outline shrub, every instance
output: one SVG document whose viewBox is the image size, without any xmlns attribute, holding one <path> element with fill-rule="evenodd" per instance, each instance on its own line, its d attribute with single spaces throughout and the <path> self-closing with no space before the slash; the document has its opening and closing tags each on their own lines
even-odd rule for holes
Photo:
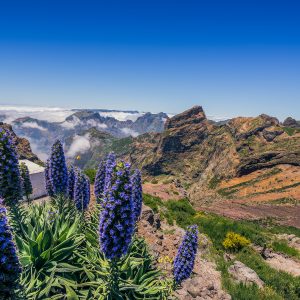
<svg viewBox="0 0 300 300">
<path fill-rule="evenodd" d="M 232 232 L 228 232 L 226 235 L 226 237 L 222 243 L 225 249 L 228 250 L 234 251 L 238 251 L 247 246 L 250 244 L 250 240 L 236 233 Z"/>
<path fill-rule="evenodd" d="M 32 195 L 33 190 L 32 185 L 30 179 L 29 170 L 25 163 L 21 163 L 20 166 L 20 173 L 22 180 L 22 184 L 24 195 L 25 195 L 28 202 L 29 204 L 29 197 L 31 193 Z"/>
<path fill-rule="evenodd" d="M 89 179 L 92 184 L 96 183 L 95 182 L 96 174 L 96 170 L 94 169 L 85 169 L 84 172 L 86 176 L 88 176 Z"/>
</svg>

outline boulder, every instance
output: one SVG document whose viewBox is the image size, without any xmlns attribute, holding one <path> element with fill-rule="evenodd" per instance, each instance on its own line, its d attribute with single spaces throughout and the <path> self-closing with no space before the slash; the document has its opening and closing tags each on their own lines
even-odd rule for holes
<svg viewBox="0 0 300 300">
<path fill-rule="evenodd" d="M 283 123 L 284 126 L 294 128 L 300 128 L 300 123 L 296 121 L 296 120 L 291 117 L 289 117 L 285 119 Z"/>
<path fill-rule="evenodd" d="M 264 284 L 264 283 L 258 276 L 256 272 L 239 261 L 235 261 L 233 265 L 231 265 L 228 269 L 228 271 L 234 279 L 238 282 L 246 284 L 246 285 L 251 284 L 255 284 L 259 287 L 262 288 Z"/>
</svg>

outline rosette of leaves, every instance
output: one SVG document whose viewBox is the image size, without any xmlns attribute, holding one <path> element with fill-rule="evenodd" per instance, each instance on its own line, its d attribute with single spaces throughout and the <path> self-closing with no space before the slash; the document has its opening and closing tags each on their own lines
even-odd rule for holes
<svg viewBox="0 0 300 300">
<path fill-rule="evenodd" d="M 84 237 L 81 230 L 81 221 L 79 216 L 74 213 L 75 207 L 66 206 L 63 214 L 60 213 L 48 203 L 47 204 L 33 205 L 27 210 L 27 217 L 23 225 L 24 236 L 16 236 L 16 241 L 20 255 L 20 261 L 23 267 L 21 281 L 27 299 L 45 299 L 49 297 L 55 297 L 51 299 L 64 299 L 65 295 L 70 295 L 74 294 L 83 272 L 83 267 L 79 262 L 79 258 L 77 255 L 84 241 Z"/>
</svg>

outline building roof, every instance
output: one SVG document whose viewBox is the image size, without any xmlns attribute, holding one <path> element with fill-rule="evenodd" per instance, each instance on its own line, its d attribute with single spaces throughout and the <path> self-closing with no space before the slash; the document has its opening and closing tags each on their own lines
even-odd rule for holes
<svg viewBox="0 0 300 300">
<path fill-rule="evenodd" d="M 19 160 L 20 165 L 22 162 L 25 163 L 29 170 L 30 175 L 31 174 L 40 173 L 44 172 L 44 167 L 41 166 L 35 163 L 25 159 L 23 160 Z"/>
</svg>

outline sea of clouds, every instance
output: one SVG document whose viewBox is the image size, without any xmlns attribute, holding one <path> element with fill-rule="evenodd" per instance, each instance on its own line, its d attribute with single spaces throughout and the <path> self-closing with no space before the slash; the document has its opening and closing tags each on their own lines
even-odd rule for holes
<svg viewBox="0 0 300 300">
<path fill-rule="evenodd" d="M 13 121 L 18 118 L 27 117 L 31 117 L 40 120 L 44 120 L 50 122 L 64 122 L 66 118 L 76 112 L 76 109 L 56 107 L 29 106 L 18 106 L 0 105 L 0 115 L 4 115 L 6 117 L 2 120 L 7 123 L 11 123 Z M 136 112 L 114 111 L 107 111 L 101 112 L 100 110 L 99 114 L 104 117 L 112 117 L 120 121 L 130 120 L 134 121 L 145 113 L 142 112 Z M 69 124 L 65 124 L 66 126 Z"/>
</svg>

